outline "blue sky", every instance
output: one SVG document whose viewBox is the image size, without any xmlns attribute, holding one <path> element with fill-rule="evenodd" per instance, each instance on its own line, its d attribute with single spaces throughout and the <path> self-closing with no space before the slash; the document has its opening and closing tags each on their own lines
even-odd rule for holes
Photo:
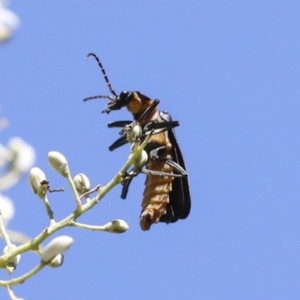
<svg viewBox="0 0 300 300">
<path fill-rule="evenodd" d="M 116 91 L 139 90 L 150 97 L 161 99 L 160 109 L 169 111 L 182 124 L 176 131 L 188 167 L 192 197 L 192 209 L 189 218 L 168 226 L 164 224 L 154 225 L 150 232 L 141 232 L 138 222 L 144 179 L 142 175 L 133 182 L 126 202 L 119 198 L 121 187 L 117 187 L 97 206 L 79 221 L 100 225 L 118 217 L 128 221 L 130 228 L 124 235 L 112 235 L 71 228 L 61 232 L 73 236 L 75 243 L 66 254 L 64 266 L 55 270 L 47 268 L 21 286 L 14 287 L 17 296 L 31 299 L 166 299 L 300 299 L 300 249 L 300 188 L 299 131 L 300 87 L 299 1 L 99 1 L 83 1 L 61 2 L 32 0 L 28 1 L 12 1 L 9 7 L 20 17 L 21 25 L 14 38 L 8 43 L 0 46 L 0 79 L 2 112 L 10 120 L 10 127 L 1 133 L 1 143 L 16 135 L 33 144 L 37 153 L 37 165 L 45 171 L 53 187 L 67 187 L 67 183 L 49 168 L 46 154 L 52 150 L 60 151 L 68 158 L 73 174 L 82 172 L 88 175 L 93 185 L 106 184 L 125 162 L 130 148 L 124 147 L 112 153 L 106 148 L 118 137 L 118 131 L 105 127 L 109 121 L 131 118 L 126 110 L 114 112 L 107 116 L 100 113 L 105 106 L 105 99 L 83 104 L 82 99 L 88 96 L 109 93 L 95 60 L 84 61 L 86 53 L 93 52 L 98 54 Z M 42 203 L 32 193 L 25 179 L 5 194 L 15 200 L 16 216 L 9 227 L 34 236 L 49 224 Z M 68 190 L 63 194 L 51 194 L 50 199 L 56 218 L 61 219 L 75 208 L 71 194 Z M 37 256 L 29 254 L 23 257 L 15 275 L 23 274 L 37 263 Z M 6 291 L 0 289 L 0 299 L 4 298 Z"/>
</svg>

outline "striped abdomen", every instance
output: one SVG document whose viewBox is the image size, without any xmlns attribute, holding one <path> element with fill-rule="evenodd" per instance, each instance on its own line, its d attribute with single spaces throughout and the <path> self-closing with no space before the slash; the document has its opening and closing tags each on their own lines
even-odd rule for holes
<svg viewBox="0 0 300 300">
<path fill-rule="evenodd" d="M 165 176 L 147 175 L 145 183 L 145 189 L 143 195 L 142 210 L 140 220 L 140 225 L 143 230 L 149 230 L 151 225 L 154 223 L 158 223 L 161 217 L 166 214 L 166 209 L 169 202 L 169 194 L 172 190 L 172 182 L 175 178 L 170 176 Z M 167 159 L 172 159 L 171 155 L 170 155 L 172 147 L 165 132 L 160 134 L 154 135 L 151 139 L 150 143 L 161 144 L 167 147 L 166 153 L 162 156 L 169 158 Z M 147 167 L 148 169 L 168 173 L 173 173 L 173 168 L 168 165 L 164 162 L 154 162 L 149 160 Z"/>
</svg>

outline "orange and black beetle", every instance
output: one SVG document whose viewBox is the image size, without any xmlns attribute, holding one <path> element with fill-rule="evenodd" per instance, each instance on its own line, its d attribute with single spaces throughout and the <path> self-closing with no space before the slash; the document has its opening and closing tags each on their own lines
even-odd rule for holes
<svg viewBox="0 0 300 300">
<path fill-rule="evenodd" d="M 97 60 L 112 95 L 102 95 L 85 98 L 84 101 L 99 98 L 106 98 L 110 100 L 107 106 L 102 112 L 108 113 L 113 110 L 119 110 L 125 106 L 132 115 L 135 121 L 138 120 L 144 132 L 160 127 L 165 128 L 152 135 L 150 140 L 145 149 L 149 158 L 146 166 L 149 171 L 145 183 L 145 189 L 143 194 L 142 209 L 140 219 L 140 223 L 142 230 L 149 230 L 151 225 L 158 222 L 171 223 L 175 222 L 179 219 L 185 219 L 189 214 L 191 205 L 191 201 L 188 178 L 184 161 L 180 148 L 177 141 L 173 127 L 179 125 L 179 122 L 172 121 L 170 114 L 164 111 L 159 111 L 157 107 L 159 102 L 158 100 L 152 100 L 148 97 L 137 91 L 131 92 L 123 91 L 118 95 L 111 86 L 106 73 L 98 57 L 93 53 L 89 53 L 87 57 L 92 56 Z M 124 135 L 109 147 L 111 151 L 128 142 L 125 135 Z M 121 198 L 125 199 L 132 177 L 125 181 L 122 191 Z M 109 127 L 122 127 L 132 121 L 119 121 L 108 124 Z M 168 176 L 160 175 L 153 175 L 154 171 L 171 174 Z M 179 174 L 181 175 L 173 178 L 172 174 Z"/>
</svg>

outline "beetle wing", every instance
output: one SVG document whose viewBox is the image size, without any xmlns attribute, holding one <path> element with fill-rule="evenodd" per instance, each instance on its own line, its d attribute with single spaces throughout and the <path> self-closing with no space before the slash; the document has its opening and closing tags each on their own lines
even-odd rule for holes
<svg viewBox="0 0 300 300">
<path fill-rule="evenodd" d="M 174 178 L 172 185 L 172 190 L 169 195 L 170 202 L 169 203 L 166 214 L 160 218 L 160 222 L 172 223 L 177 221 L 179 219 L 185 219 L 189 215 L 191 206 L 191 201 L 188 177 L 184 176 L 185 177 Z M 186 170 L 184 160 L 179 146 L 176 138 L 174 129 L 168 130 L 168 136 L 173 148 L 172 151 L 172 159 L 179 164 L 182 168 Z M 164 112 L 160 112 L 161 118 L 165 121 L 171 121 L 171 117 L 168 113 Z"/>
</svg>

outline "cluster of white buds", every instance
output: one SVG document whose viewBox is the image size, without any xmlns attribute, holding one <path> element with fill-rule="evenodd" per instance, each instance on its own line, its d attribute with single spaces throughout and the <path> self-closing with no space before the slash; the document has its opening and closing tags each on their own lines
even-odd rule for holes
<svg viewBox="0 0 300 300">
<path fill-rule="evenodd" d="M 5 8 L 7 1 L 3 0 L 0 0 L 0 43 L 5 41 L 12 37 L 14 33 L 14 32 L 18 27 L 20 23 L 19 19 L 15 13 Z"/>
<path fill-rule="evenodd" d="M 47 196 L 47 192 L 56 192 L 65 190 L 63 189 L 50 189 L 49 182 L 46 178 L 45 172 L 36 167 L 31 169 L 29 179 L 31 187 L 34 193 L 43 200 L 45 206 L 50 220 L 50 225 L 55 224 L 54 216 Z M 48 152 L 48 161 L 51 167 L 61 175 L 68 179 L 74 191 L 75 189 L 74 184 L 70 176 L 70 172 L 66 158 L 60 153 L 56 151 Z M 80 201 L 78 198 L 76 191 L 75 190 L 76 198 L 77 206 L 81 205 Z"/>
<path fill-rule="evenodd" d="M 21 138 L 13 137 L 8 141 L 7 145 L 0 144 L 0 165 L 1 169 L 0 186 L 0 190 L 1 192 L 11 188 L 14 185 L 26 174 L 33 164 L 35 160 L 35 152 L 32 146 L 25 142 Z M 0 200 L 1 218 L 5 229 L 7 228 L 9 221 L 13 218 L 14 214 L 14 204 L 9 198 L 5 196 L 0 193 Z M 22 233 L 10 230 L 6 232 L 10 239 L 11 239 L 18 243 L 25 237 Z M 1 17 L 1 1 L 0 3 L 0 19 Z"/>
<path fill-rule="evenodd" d="M 45 174 L 40 168 L 35 167 L 30 170 L 29 178 L 29 182 L 33 192 L 37 196 L 42 199 L 46 207 L 48 215 L 50 219 L 50 227 L 44 232 L 50 234 L 56 231 L 55 226 L 59 225 L 64 227 L 70 225 L 92 230 L 104 231 L 112 233 L 123 233 L 128 230 L 129 226 L 125 221 L 118 219 L 109 222 L 102 226 L 95 226 L 77 223 L 73 214 L 61 221 L 61 224 L 55 222 L 47 195 L 49 192 L 60 191 L 51 189 Z M 88 177 L 82 173 L 77 174 L 72 180 L 67 160 L 62 154 L 56 151 L 51 151 L 48 155 L 48 161 L 51 167 L 68 181 L 76 199 L 78 216 L 89 209 L 99 201 L 99 199 L 87 200 L 87 205 L 82 205 L 79 195 L 88 198 L 90 193 L 97 191 L 100 185 L 92 189 Z M 64 259 L 64 252 L 70 248 L 74 241 L 72 237 L 66 236 L 60 236 L 53 239 L 39 252 L 40 256 L 40 263 L 31 271 L 15 280 L 22 282 L 26 279 L 34 275 L 46 265 L 54 268 L 62 266 Z M 14 212 L 13 208 L 9 199 L 0 195 L 0 232 L 6 242 L 6 246 L 3 250 L 3 255 L 6 255 L 6 262 L 5 269 L 11 274 L 16 268 L 21 258 L 20 254 L 10 257 L 14 251 L 18 253 L 16 250 L 17 246 L 11 243 L 9 235 L 4 228 Z M 145 165 L 147 159 L 147 154 L 144 150 L 135 162 L 137 166 Z M 136 141 L 136 137 L 141 136 L 141 126 L 134 126 L 132 136 L 132 142 Z M 18 147 L 13 147 L 17 144 L 12 143 L 13 146 L 9 147 L 14 153 L 18 153 Z M 35 250 L 40 249 L 37 244 L 30 250 Z M 26 168 L 20 167 L 17 169 L 22 173 Z M 0 157 L 2 151 L 6 153 L 8 149 L 0 149 Z M 12 296 L 13 294 L 8 283 L 8 289 Z M 12 159 L 11 166 L 17 163 Z M 15 157 L 20 156 L 11 154 L 10 155 Z M 24 250 L 20 247 L 20 252 Z M 39 243 L 37 238 L 36 242 Z"/>
</svg>

